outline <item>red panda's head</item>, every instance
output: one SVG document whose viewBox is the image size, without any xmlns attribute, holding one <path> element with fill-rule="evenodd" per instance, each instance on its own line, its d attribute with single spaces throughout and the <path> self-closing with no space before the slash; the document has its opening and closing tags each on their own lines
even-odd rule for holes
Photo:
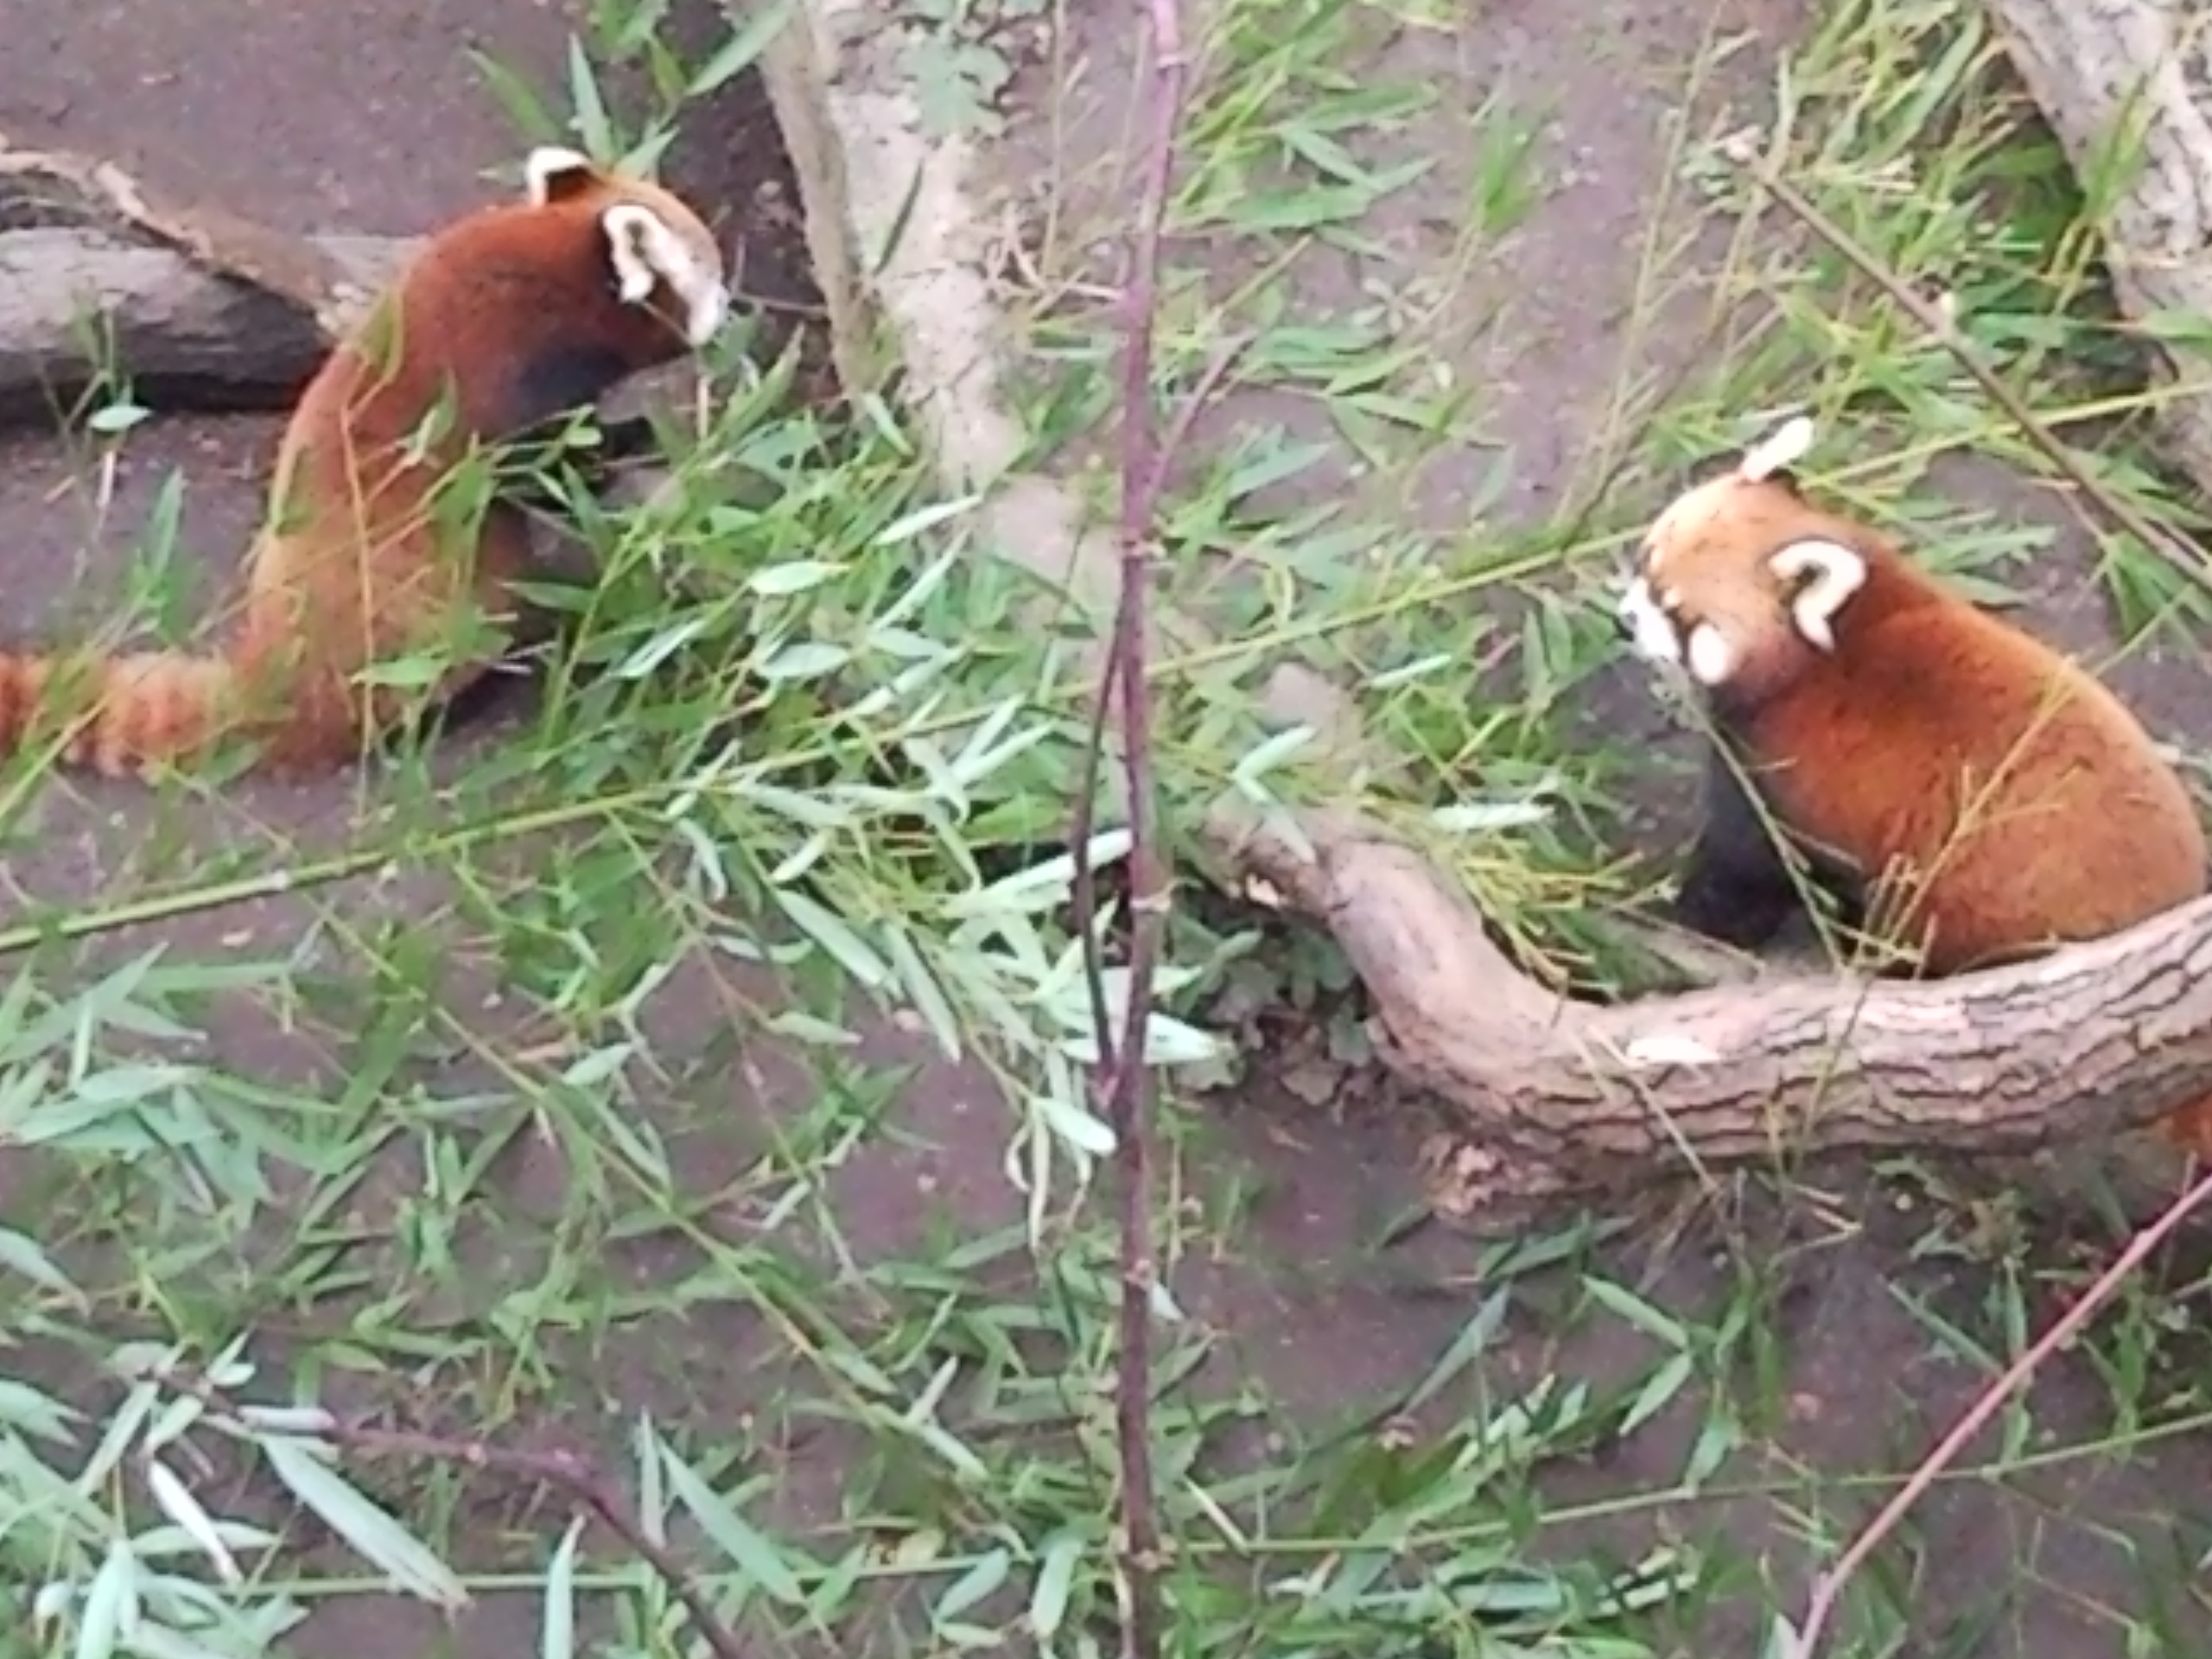
<svg viewBox="0 0 2212 1659">
<path fill-rule="evenodd" d="M 530 207 L 588 215 L 595 221 L 617 297 L 623 305 L 642 307 L 675 328 L 686 345 L 695 349 L 706 344 L 727 319 L 730 303 L 722 254 L 711 232 L 695 213 L 671 192 L 649 181 L 603 169 L 580 151 L 548 145 L 531 151 L 524 166 Z"/>
<path fill-rule="evenodd" d="M 1852 527 L 1803 499 L 1789 469 L 1812 443 L 1812 424 L 1799 416 L 1754 447 L 1731 470 L 1686 490 L 1657 516 L 1643 540 L 1638 573 L 1627 583 L 1616 611 L 1620 627 L 1639 655 L 1685 671 L 1700 689 L 1731 702 L 1755 702 L 1784 689 L 1803 669 L 1835 650 L 1837 621 L 1869 576 L 1869 552 Z"/>
</svg>

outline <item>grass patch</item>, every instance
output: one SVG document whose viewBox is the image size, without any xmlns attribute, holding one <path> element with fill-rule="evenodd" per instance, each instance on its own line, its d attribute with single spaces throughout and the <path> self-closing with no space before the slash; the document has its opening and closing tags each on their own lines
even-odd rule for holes
<svg viewBox="0 0 2212 1659">
<path fill-rule="evenodd" d="M 763 1649 L 1103 1650 L 1111 1646 L 1113 1255 L 1087 1186 L 1104 1141 L 1076 1079 L 1084 1014 L 1058 869 L 1033 850 L 1063 827 L 1084 721 L 1077 639 L 1039 629 L 1024 585 L 968 548 L 968 505 L 938 493 L 895 408 L 810 410 L 735 341 L 661 500 L 574 508 L 598 568 L 526 713 L 403 754 L 316 799 L 231 783 L 178 787 L 144 808 L 16 766 L 0 821 L 23 891 L 0 927 L 0 1269 L 10 1281 L 0 1389 L 0 1655 L 315 1652 L 320 1619 L 402 1584 L 475 1596 L 494 1647 L 655 1655 L 696 1650 L 665 1584 L 493 1457 L 379 1458 L 303 1473 L 277 1427 L 226 1423 L 225 1401 L 310 1401 L 454 1449 L 580 1445 L 697 1571 L 724 1616 Z M 2055 519 L 1965 488 L 1984 465 L 2054 481 L 1939 346 L 1745 192 L 1711 143 L 1764 84 L 1745 41 L 1592 39 L 1628 124 L 1617 133 L 1479 17 L 1410 0 L 1225 0 L 1208 12 L 1172 232 L 1160 394 L 1216 386 L 1174 480 L 1169 597 L 1215 623 L 1225 644 L 1164 664 L 1161 767 L 1171 825 L 1230 783 L 1294 798 L 1318 786 L 1251 712 L 1266 668 L 1294 652 L 1335 672 L 1408 769 L 1365 804 L 1427 844 L 1533 960 L 1600 988 L 1623 975 L 1601 922 L 1637 906 L 1668 844 L 1648 810 L 1675 762 L 1640 692 L 1617 686 L 1605 587 L 1641 514 L 1683 467 L 1803 405 L 1825 423 L 1816 478 L 1996 603 L 2062 598 Z M 1284 1068 L 1248 1064 L 1242 1102 L 1186 1089 L 1166 1116 L 1160 1215 L 1160 1471 L 1175 1644 L 1188 1652 L 1636 1656 L 1738 1649 L 1906 1466 L 1939 1415 L 1999 1368 L 2105 1236 L 2054 1236 L 2017 1190 L 1904 1163 L 1830 1192 L 1789 1175 L 1702 1195 L 1696 1215 L 1603 1221 L 1480 1249 L 1408 1235 L 1397 1148 L 1351 1107 L 1321 1119 L 1266 1092 Z M 2131 441 L 2138 368 L 2101 292 L 2084 205 L 2004 78 L 1978 14 L 1931 0 L 1833 0 L 1782 75 L 1779 124 L 1800 188 L 1888 266 L 1956 296 L 1967 329 L 2117 493 L 2186 533 L 2194 518 Z M 2085 1651 L 2193 1652 L 2202 1345 L 2179 1262 L 2026 1402 L 1857 1592 L 1860 1652 L 2042 1652 L 2022 1631 L 2075 1623 Z M 1038 168 L 1014 240 L 1037 453 L 1089 487 L 1110 397 L 1103 243 L 1118 227 L 1125 71 L 1113 31 L 1073 9 L 1050 60 L 1067 94 L 1007 123 Z M 658 6 L 605 5 L 555 88 L 485 66 L 522 136 L 658 156 L 744 56 L 678 50 Z M 1355 1059 L 1340 963 L 1194 904 L 1172 936 L 1179 1042 L 1196 1056 L 1234 994 L 1312 1006 Z M 2185 648 L 2202 594 L 2194 577 L 2101 532 L 2077 586 L 2110 602 L 2117 654 Z M 176 617 L 175 508 L 156 508 L 132 596 Z M 933 51 L 982 51 L 1001 24 L 970 6 L 931 10 Z M 241 1582 L 220 1585 L 190 1504 L 225 1517 Z M 1631 213 L 1596 188 L 1651 147 L 1664 149 Z M 103 537 L 102 463 L 140 424 L 118 417 L 83 457 Z M 173 1359 L 219 1398 L 139 1380 Z M 1570 296 L 1561 276 L 1603 256 L 1610 280 Z"/>
</svg>

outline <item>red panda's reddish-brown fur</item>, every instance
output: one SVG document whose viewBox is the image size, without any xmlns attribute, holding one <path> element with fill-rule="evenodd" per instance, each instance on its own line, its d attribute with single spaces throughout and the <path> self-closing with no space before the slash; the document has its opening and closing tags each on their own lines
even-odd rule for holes
<svg viewBox="0 0 2212 1659">
<path fill-rule="evenodd" d="M 303 393 L 281 439 L 265 524 L 249 555 L 244 609 L 213 653 L 149 652 L 74 661 L 60 655 L 0 654 L 0 747 L 16 748 L 41 716 L 52 720 L 61 759 L 116 777 L 190 761 L 230 736 L 255 740 L 262 767 L 289 772 L 344 764 L 395 723 L 421 687 L 362 684 L 364 669 L 415 653 L 451 651 L 435 698 L 448 697 L 489 671 L 500 649 L 486 634 L 461 642 L 454 629 L 511 623 L 531 557 L 527 518 L 513 504 L 442 490 L 478 445 L 514 436 L 589 404 L 616 381 L 694 351 L 719 327 L 728 308 L 721 259 L 709 231 L 677 197 L 647 181 L 602 170 L 573 150 L 544 148 L 528 157 L 525 199 L 480 209 L 430 236 L 353 334 L 338 344 Z"/>
<path fill-rule="evenodd" d="M 1684 493 L 1652 524 L 1620 613 L 1642 653 L 1688 669 L 1726 753 L 1715 756 L 1705 823 L 1681 882 L 1684 919 L 1750 944 L 1779 925 L 1781 887 L 1790 880 L 1752 801 L 1859 899 L 1867 933 L 1916 957 L 1916 972 L 1939 977 L 2039 954 L 2062 943 L 2108 936 L 2205 893 L 2207 841 L 2188 790 L 2132 713 L 2101 682 L 2056 651 L 1940 584 L 1874 531 L 1806 499 L 1777 455 L 1802 449 L 1810 429 L 1777 435 L 1779 448 Z M 2212 1154 L 2212 1102 L 2167 1120 L 2169 1136 Z"/>
</svg>

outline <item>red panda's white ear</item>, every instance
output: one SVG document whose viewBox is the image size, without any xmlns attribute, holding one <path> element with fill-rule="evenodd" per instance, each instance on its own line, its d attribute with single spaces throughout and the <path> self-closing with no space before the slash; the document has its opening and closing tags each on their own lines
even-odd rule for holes
<svg viewBox="0 0 2212 1659">
<path fill-rule="evenodd" d="M 1784 583 L 1799 584 L 1790 604 L 1792 618 L 1800 633 L 1817 648 L 1832 652 L 1835 647 L 1834 620 L 1866 582 L 1867 571 L 1864 556 L 1846 544 L 1826 539 L 1810 539 L 1787 544 L 1770 556 L 1770 568 Z"/>
<path fill-rule="evenodd" d="M 542 146 L 532 150 L 525 159 L 524 172 L 528 200 L 532 206 L 542 207 L 575 194 L 600 182 L 599 169 L 588 156 L 575 149 L 556 146 Z"/>
<path fill-rule="evenodd" d="M 653 209 L 639 202 L 626 201 L 609 206 L 601 216 L 620 298 L 627 304 L 643 304 L 662 283 L 684 308 L 683 329 L 688 345 L 701 346 L 719 329 L 728 311 L 728 294 L 711 249 L 696 247 Z"/>
<path fill-rule="evenodd" d="M 1748 449 L 1738 462 L 1738 474 L 1744 480 L 1756 482 L 1787 472 L 1808 453 L 1816 435 L 1810 418 L 1801 415 L 1793 417 Z"/>
<path fill-rule="evenodd" d="M 641 304 L 650 297 L 663 276 L 656 254 L 665 251 L 658 246 L 659 239 L 666 235 L 666 228 L 654 212 L 639 204 L 626 202 L 610 206 L 601 216 L 620 298 L 626 304 Z"/>
</svg>

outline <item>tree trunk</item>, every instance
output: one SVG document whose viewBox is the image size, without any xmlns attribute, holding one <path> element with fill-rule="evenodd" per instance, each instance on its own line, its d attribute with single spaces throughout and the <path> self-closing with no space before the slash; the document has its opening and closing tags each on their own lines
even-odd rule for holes
<svg viewBox="0 0 2212 1659">
<path fill-rule="evenodd" d="M 2132 319 L 2179 321 L 2201 340 L 2212 314 L 2212 33 L 2202 8 L 2182 0 L 1987 0 L 1989 11 L 2017 72 L 2082 178 L 2124 181 L 2107 205 L 2101 226 L 2117 300 Z M 2158 415 L 2161 434 L 2177 464 L 2212 498 L 2212 389 L 2173 396 Z M 2212 350 L 2174 343 L 2169 332 L 2161 365 L 2164 378 L 2212 388 Z"/>
</svg>

